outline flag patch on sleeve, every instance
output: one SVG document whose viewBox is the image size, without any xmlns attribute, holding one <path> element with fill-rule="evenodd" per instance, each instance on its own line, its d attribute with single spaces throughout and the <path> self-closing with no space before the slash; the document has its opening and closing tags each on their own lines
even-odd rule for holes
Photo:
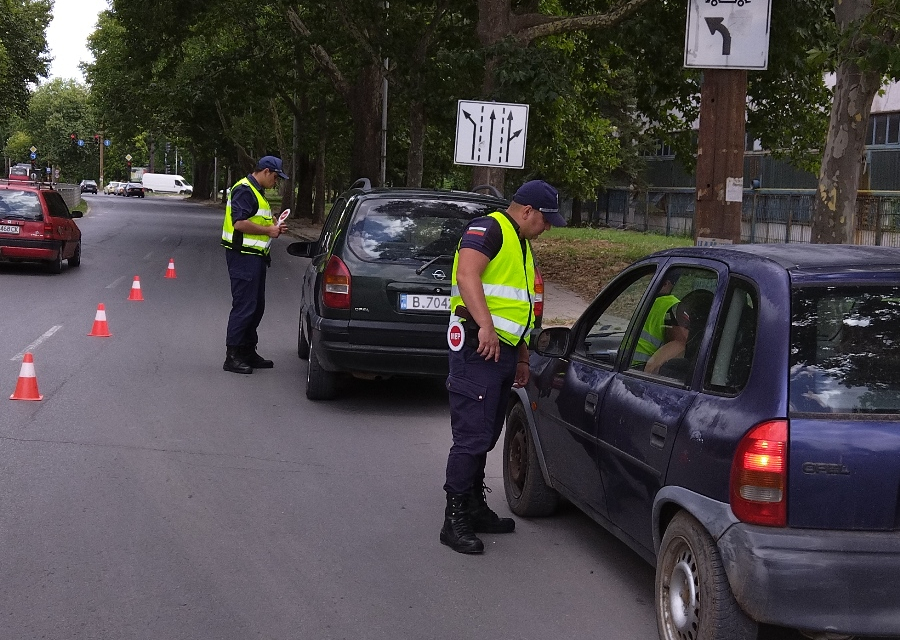
<svg viewBox="0 0 900 640">
<path fill-rule="evenodd" d="M 486 227 L 468 227 L 466 231 L 466 235 L 471 235 L 484 236 L 486 231 Z"/>
</svg>

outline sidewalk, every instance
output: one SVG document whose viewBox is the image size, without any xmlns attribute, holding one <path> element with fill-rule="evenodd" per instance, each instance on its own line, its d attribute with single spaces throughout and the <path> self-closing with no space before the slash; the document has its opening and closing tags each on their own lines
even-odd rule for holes
<svg viewBox="0 0 900 640">
<path fill-rule="evenodd" d="M 589 304 L 589 303 L 573 292 L 549 281 L 545 280 L 543 326 L 571 326 Z M 288 234 L 300 240 L 312 241 L 318 239 L 321 231 L 321 225 L 317 226 L 311 225 L 308 220 L 288 219 Z"/>
</svg>

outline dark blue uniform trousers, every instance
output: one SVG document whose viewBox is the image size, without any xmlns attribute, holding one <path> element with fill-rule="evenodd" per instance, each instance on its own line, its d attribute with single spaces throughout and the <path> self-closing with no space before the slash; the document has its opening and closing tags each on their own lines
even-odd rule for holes
<svg viewBox="0 0 900 640">
<path fill-rule="evenodd" d="M 232 305 L 227 327 L 226 347 L 256 346 L 258 342 L 257 329 L 265 311 L 265 287 L 267 264 L 267 258 L 260 256 L 242 254 L 238 251 L 225 249 L 226 259 L 231 283 Z"/>
<path fill-rule="evenodd" d="M 501 353 L 499 362 L 487 361 L 471 346 L 465 346 L 458 352 L 450 351 L 449 360 L 450 372 L 446 383 L 449 393 L 453 442 L 448 458 L 444 490 L 449 493 L 461 494 L 466 493 L 475 485 L 480 486 L 484 478 L 487 453 L 494 448 L 502 430 L 510 389 L 514 381 L 518 352 L 516 348 L 501 342 Z"/>
</svg>

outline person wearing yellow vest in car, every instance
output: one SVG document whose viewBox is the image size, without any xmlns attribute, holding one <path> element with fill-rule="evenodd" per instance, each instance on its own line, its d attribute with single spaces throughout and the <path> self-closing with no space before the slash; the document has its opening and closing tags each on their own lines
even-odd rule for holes
<svg viewBox="0 0 900 640">
<path fill-rule="evenodd" d="M 486 503 L 485 466 L 488 453 L 496 444 L 502 429 L 509 390 L 513 385 L 524 386 L 529 378 L 528 340 L 535 323 L 535 265 L 529 241 L 553 226 L 565 226 L 565 219 L 560 215 L 556 188 L 543 181 L 533 179 L 520 187 L 506 211 L 498 211 L 471 221 L 463 232 L 456 251 L 452 270 L 451 319 L 448 335 L 450 372 L 446 384 L 449 392 L 453 443 L 448 456 L 445 486 L 446 502 L 444 523 L 440 533 L 440 541 L 455 551 L 468 554 L 483 553 L 484 545 L 476 533 L 511 533 L 515 527 L 515 520 L 499 517 Z"/>
<path fill-rule="evenodd" d="M 231 282 L 232 304 L 226 335 L 226 357 L 223 370 L 248 375 L 256 368 L 273 368 L 273 362 L 260 356 L 256 350 L 258 339 L 257 330 L 264 313 L 266 271 L 270 262 L 269 251 L 272 240 L 287 230 L 286 226 L 275 224 L 270 206 L 264 195 L 265 189 L 275 187 L 278 178 L 286 179 L 281 160 L 273 156 L 265 156 L 258 161 L 255 171 L 237 182 L 230 191 L 226 207 L 221 242 L 226 250 L 226 261 Z"/>
<path fill-rule="evenodd" d="M 670 294 L 679 279 L 678 269 L 671 269 L 665 276 L 645 322 L 632 358 L 632 367 L 642 369 L 662 345 L 677 338 L 674 334 L 677 330 L 678 325 L 674 314 L 675 307 L 679 302 L 679 298 Z"/>
</svg>

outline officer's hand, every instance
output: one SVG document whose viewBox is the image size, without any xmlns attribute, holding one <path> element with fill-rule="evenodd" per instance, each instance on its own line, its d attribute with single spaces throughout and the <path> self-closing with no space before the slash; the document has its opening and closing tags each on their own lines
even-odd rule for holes
<svg viewBox="0 0 900 640">
<path fill-rule="evenodd" d="M 285 224 L 275 225 L 268 227 L 268 235 L 273 238 L 277 238 L 283 233 L 287 231 L 287 228 Z"/>
<path fill-rule="evenodd" d="M 499 361 L 500 353 L 500 343 L 499 338 L 496 332 L 493 328 L 481 327 L 478 332 L 479 344 L 477 349 L 477 353 L 483 356 L 485 360 L 495 359 L 494 362 Z"/>
<path fill-rule="evenodd" d="M 518 362 L 516 368 L 515 377 L 513 386 L 517 388 L 525 387 L 527 385 L 530 375 L 530 368 L 528 362 Z"/>
</svg>

